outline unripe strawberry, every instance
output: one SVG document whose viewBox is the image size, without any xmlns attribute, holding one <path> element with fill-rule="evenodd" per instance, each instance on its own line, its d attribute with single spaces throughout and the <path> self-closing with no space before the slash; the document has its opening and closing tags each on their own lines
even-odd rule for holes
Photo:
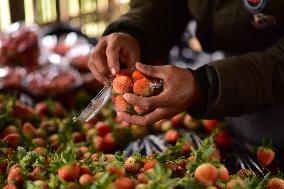
<svg viewBox="0 0 284 189">
<path fill-rule="evenodd" d="M 134 108 L 135 112 L 139 115 L 145 114 L 146 112 L 147 111 L 142 108 L 138 106 L 134 106 Z"/>
<path fill-rule="evenodd" d="M 147 77 L 145 75 L 138 71 L 134 71 L 131 75 L 131 78 L 133 82 L 134 82 L 140 79 L 145 78 Z"/>
<path fill-rule="evenodd" d="M 21 138 L 19 134 L 17 133 L 12 133 L 7 135 L 1 140 L 6 143 L 7 143 L 8 147 L 15 148 L 20 144 Z"/>
<path fill-rule="evenodd" d="M 168 131 L 167 132 L 165 135 L 165 140 L 170 143 L 176 143 L 179 137 L 180 137 L 180 133 L 176 130 L 172 129 Z"/>
<path fill-rule="evenodd" d="M 75 164 L 68 164 L 70 165 L 65 165 L 59 169 L 58 170 L 58 174 L 59 178 L 63 181 L 70 182 L 76 181 L 80 176 L 80 169 L 79 165 Z"/>
<path fill-rule="evenodd" d="M 183 123 L 186 128 L 193 129 L 193 130 L 198 128 L 200 124 L 199 120 L 197 120 L 193 119 L 190 115 L 186 114 L 188 115 L 185 115 L 183 122 Z"/>
<path fill-rule="evenodd" d="M 197 167 L 194 174 L 195 179 L 206 186 L 209 186 L 214 184 L 217 179 L 218 173 L 217 168 L 213 165 L 209 163 L 205 163 Z"/>
<path fill-rule="evenodd" d="M 275 158 L 275 153 L 272 149 L 264 147 L 259 147 L 257 151 L 257 158 L 260 163 L 264 166 L 268 166 L 272 163 Z"/>
<path fill-rule="evenodd" d="M 37 166 L 37 167 L 34 168 L 29 177 L 31 180 L 37 180 L 42 179 L 42 175 L 43 171 L 42 168 L 41 168 Z"/>
<path fill-rule="evenodd" d="M 124 167 L 118 167 L 113 165 L 109 165 L 108 167 L 107 165 L 107 171 L 110 175 L 111 174 L 115 175 L 119 177 L 125 176 L 125 171 Z"/>
<path fill-rule="evenodd" d="M 251 175 L 255 175 L 255 174 L 252 170 L 246 169 L 240 169 L 237 173 L 238 176 L 242 179 L 244 179 L 253 176 Z"/>
<path fill-rule="evenodd" d="M 40 189 L 49 189 L 48 183 L 46 181 L 40 180 L 36 180 L 35 182 L 34 180 L 34 185 L 38 187 Z"/>
<path fill-rule="evenodd" d="M 118 76 L 113 80 L 112 85 L 112 89 L 114 93 L 122 95 L 123 94 L 127 93 L 131 93 L 132 91 L 133 83 L 131 79 L 129 77 L 125 76 Z"/>
<path fill-rule="evenodd" d="M 154 89 L 151 85 L 151 81 L 145 78 L 141 78 L 143 79 L 140 79 L 134 82 L 133 89 L 134 94 L 140 96 L 148 97 L 152 95 L 153 95 Z"/>
<path fill-rule="evenodd" d="M 139 173 L 137 176 L 137 180 L 141 183 L 146 183 L 144 184 L 148 183 L 149 180 L 145 174 L 146 173 Z"/>
<path fill-rule="evenodd" d="M 111 154 L 105 154 L 104 157 L 105 157 L 105 161 L 110 162 L 111 162 L 115 160 L 116 160 L 116 159 L 115 155 Z"/>
<path fill-rule="evenodd" d="M 227 183 L 227 189 L 234 189 L 236 188 L 241 189 L 245 189 L 246 187 L 245 183 L 242 179 L 238 178 L 236 178 L 232 180 Z"/>
<path fill-rule="evenodd" d="M 79 181 L 80 185 L 85 186 L 93 183 L 95 179 L 94 178 L 94 177 L 88 174 L 84 174 L 80 177 Z"/>
<path fill-rule="evenodd" d="M 109 125 L 107 123 L 103 122 L 98 122 L 96 125 L 96 131 L 97 135 L 103 137 L 108 133 L 109 133 L 111 129 Z"/>
<path fill-rule="evenodd" d="M 119 95 L 115 97 L 115 107 L 117 112 L 131 112 L 133 108 L 133 106 L 129 104 L 128 103 L 123 97 L 122 95 Z"/>
<path fill-rule="evenodd" d="M 230 177 L 229 174 L 229 173 L 226 167 L 224 166 L 222 166 L 218 168 L 218 178 L 222 180 L 223 181 L 228 181 Z"/>
<path fill-rule="evenodd" d="M 135 184 L 134 183 L 130 178 L 126 177 L 121 177 L 117 179 L 116 179 L 114 183 L 114 189 L 133 189 L 135 188 Z"/>
<path fill-rule="evenodd" d="M 140 170 L 143 166 L 143 162 L 137 158 L 136 157 L 132 157 L 132 156 L 128 158 L 127 158 L 124 164 L 124 168 L 128 171 L 132 173 L 136 173 L 140 171 Z"/>
<path fill-rule="evenodd" d="M 16 185 L 12 184 L 7 184 L 2 188 L 5 189 L 18 189 Z"/>
<path fill-rule="evenodd" d="M 22 170 L 22 169 L 19 165 L 15 165 L 11 167 L 8 174 L 7 181 L 9 183 L 16 183 L 18 184 L 23 182 L 24 180 L 24 176 Z"/>
<path fill-rule="evenodd" d="M 273 178 L 269 180 L 267 184 L 267 188 L 270 189 L 284 189 L 284 180 L 279 178 Z"/>
</svg>

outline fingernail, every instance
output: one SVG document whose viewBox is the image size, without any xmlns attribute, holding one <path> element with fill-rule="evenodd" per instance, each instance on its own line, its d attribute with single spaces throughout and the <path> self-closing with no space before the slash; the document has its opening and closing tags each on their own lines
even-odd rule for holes
<svg viewBox="0 0 284 189">
<path fill-rule="evenodd" d="M 117 112 L 117 117 L 120 117 L 122 113 L 121 112 Z"/>
<path fill-rule="evenodd" d="M 114 76 L 116 74 L 116 70 L 113 68 L 111 68 L 111 72 Z"/>
<path fill-rule="evenodd" d="M 122 96 L 126 99 L 129 98 L 129 94 L 125 93 L 127 94 L 125 94 Z"/>
</svg>

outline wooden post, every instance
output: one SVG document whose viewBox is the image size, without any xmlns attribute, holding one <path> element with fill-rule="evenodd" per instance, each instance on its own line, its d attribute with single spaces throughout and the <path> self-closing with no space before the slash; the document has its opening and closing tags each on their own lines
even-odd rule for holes
<svg viewBox="0 0 284 189">
<path fill-rule="evenodd" d="M 13 22 L 20 21 L 25 19 L 24 5 L 24 1 L 22 0 L 9 0 L 10 4 L 11 21 Z"/>
</svg>

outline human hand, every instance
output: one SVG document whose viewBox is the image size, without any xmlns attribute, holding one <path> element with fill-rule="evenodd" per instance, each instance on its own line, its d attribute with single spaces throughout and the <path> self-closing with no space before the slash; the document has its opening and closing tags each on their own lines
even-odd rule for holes
<svg viewBox="0 0 284 189">
<path fill-rule="evenodd" d="M 134 66 L 137 61 L 140 61 L 141 55 L 139 44 L 136 38 L 128 34 L 124 33 L 113 33 L 106 36 L 101 37 L 97 45 L 93 50 L 90 57 L 88 64 L 89 68 L 94 76 L 99 82 L 103 83 L 111 79 L 120 69 L 123 65 L 127 69 L 134 69 Z"/>
<path fill-rule="evenodd" d="M 135 115 L 131 115 L 125 112 L 118 112 L 117 114 L 118 118 L 130 123 L 140 125 L 148 125 L 163 119 L 171 117 L 183 111 L 199 101 L 201 97 L 196 81 L 192 73 L 188 70 L 169 65 L 163 66 L 150 66 L 137 63 L 136 65 L 136 69 L 141 72 L 148 76 L 157 78 L 162 79 L 164 83 L 163 87 L 163 91 L 157 96 L 148 97 L 137 96 L 133 94 L 127 93 L 123 95 L 123 96 L 128 103 L 133 105 L 138 106 L 150 113 L 143 116 Z"/>
</svg>

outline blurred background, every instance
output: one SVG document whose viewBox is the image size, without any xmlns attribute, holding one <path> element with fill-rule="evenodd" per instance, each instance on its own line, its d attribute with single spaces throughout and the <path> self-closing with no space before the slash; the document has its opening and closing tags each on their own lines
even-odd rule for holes
<svg viewBox="0 0 284 189">
<path fill-rule="evenodd" d="M 0 0 L 0 32 L 5 32 L 9 25 L 14 22 L 22 20 L 28 25 L 35 23 L 41 26 L 45 26 L 54 23 L 60 23 L 58 22 L 69 23 L 73 27 L 80 27 L 83 34 L 87 35 L 89 37 L 97 37 L 103 32 L 105 28 L 108 23 L 116 18 L 120 15 L 128 11 L 129 7 L 129 0 Z"/>
</svg>

